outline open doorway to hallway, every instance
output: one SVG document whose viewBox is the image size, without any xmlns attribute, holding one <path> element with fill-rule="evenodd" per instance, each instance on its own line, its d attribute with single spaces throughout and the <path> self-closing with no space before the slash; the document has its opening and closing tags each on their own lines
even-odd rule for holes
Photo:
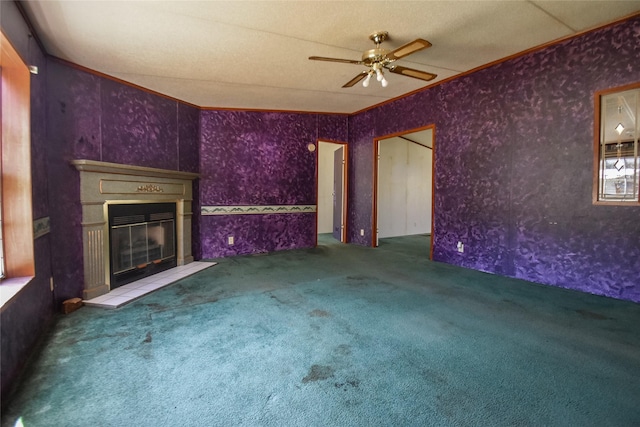
<svg viewBox="0 0 640 427">
<path fill-rule="evenodd" d="M 317 204 L 317 230 L 318 236 L 322 236 L 324 240 L 329 239 L 345 243 L 347 234 L 346 223 L 347 201 L 347 145 L 343 143 L 324 141 L 318 141 L 318 155 Z"/>
<path fill-rule="evenodd" d="M 374 170 L 376 175 L 374 195 L 374 246 L 379 246 L 381 239 L 403 236 L 424 236 L 424 248 L 431 258 L 433 218 L 433 171 L 434 125 L 378 138 L 375 142 Z"/>
</svg>

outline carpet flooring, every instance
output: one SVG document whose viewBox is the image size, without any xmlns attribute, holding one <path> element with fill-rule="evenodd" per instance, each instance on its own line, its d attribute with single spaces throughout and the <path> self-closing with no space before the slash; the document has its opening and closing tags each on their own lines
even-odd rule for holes
<svg viewBox="0 0 640 427">
<path fill-rule="evenodd" d="M 428 236 L 382 239 L 377 249 L 340 244 L 323 234 L 317 248 L 212 260 L 219 264 L 112 311 L 88 306 L 58 319 L 2 414 L 3 426 L 119 426 L 640 426 L 640 305 L 482 273 L 428 261 Z"/>
</svg>

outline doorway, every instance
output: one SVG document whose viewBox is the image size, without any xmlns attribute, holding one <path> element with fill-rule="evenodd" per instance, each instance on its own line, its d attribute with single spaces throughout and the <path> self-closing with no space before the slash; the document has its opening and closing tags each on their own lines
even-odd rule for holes
<svg viewBox="0 0 640 427">
<path fill-rule="evenodd" d="M 433 177 L 435 126 L 426 127 L 386 136 L 376 139 L 374 145 L 374 170 L 375 178 L 373 207 L 374 215 L 372 247 L 379 247 L 379 239 L 384 238 L 415 235 L 425 235 L 430 241 L 429 257 L 431 257 L 433 222 Z"/>
<path fill-rule="evenodd" d="M 317 168 L 317 235 L 321 235 L 325 238 L 330 238 L 342 243 L 346 243 L 347 229 L 346 221 L 347 203 L 347 172 L 348 156 L 346 143 L 327 141 L 318 141 Z"/>
</svg>

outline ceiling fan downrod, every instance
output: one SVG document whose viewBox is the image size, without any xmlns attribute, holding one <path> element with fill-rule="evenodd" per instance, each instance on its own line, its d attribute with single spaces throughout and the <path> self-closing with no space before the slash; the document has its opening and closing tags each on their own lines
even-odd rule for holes
<svg viewBox="0 0 640 427">
<path fill-rule="evenodd" d="M 380 48 L 380 44 L 385 41 L 388 37 L 388 32 L 384 31 L 373 32 L 368 38 L 373 41 L 377 46 L 373 49 L 367 50 L 363 52 L 362 59 L 364 64 L 371 67 L 373 64 L 385 61 L 387 55 L 390 51 L 386 49 Z"/>
</svg>

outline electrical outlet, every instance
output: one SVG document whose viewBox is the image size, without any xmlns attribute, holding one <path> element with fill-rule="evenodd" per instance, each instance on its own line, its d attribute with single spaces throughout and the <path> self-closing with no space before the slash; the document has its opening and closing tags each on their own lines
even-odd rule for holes
<svg viewBox="0 0 640 427">
<path fill-rule="evenodd" d="M 360 232 L 360 236 L 364 236 L 364 229 L 361 229 Z"/>
<path fill-rule="evenodd" d="M 463 253 L 464 251 L 464 245 L 460 240 L 457 244 L 457 249 L 459 253 Z"/>
<path fill-rule="evenodd" d="M 229 236 L 228 239 L 228 245 L 234 245 L 234 236 Z"/>
</svg>

